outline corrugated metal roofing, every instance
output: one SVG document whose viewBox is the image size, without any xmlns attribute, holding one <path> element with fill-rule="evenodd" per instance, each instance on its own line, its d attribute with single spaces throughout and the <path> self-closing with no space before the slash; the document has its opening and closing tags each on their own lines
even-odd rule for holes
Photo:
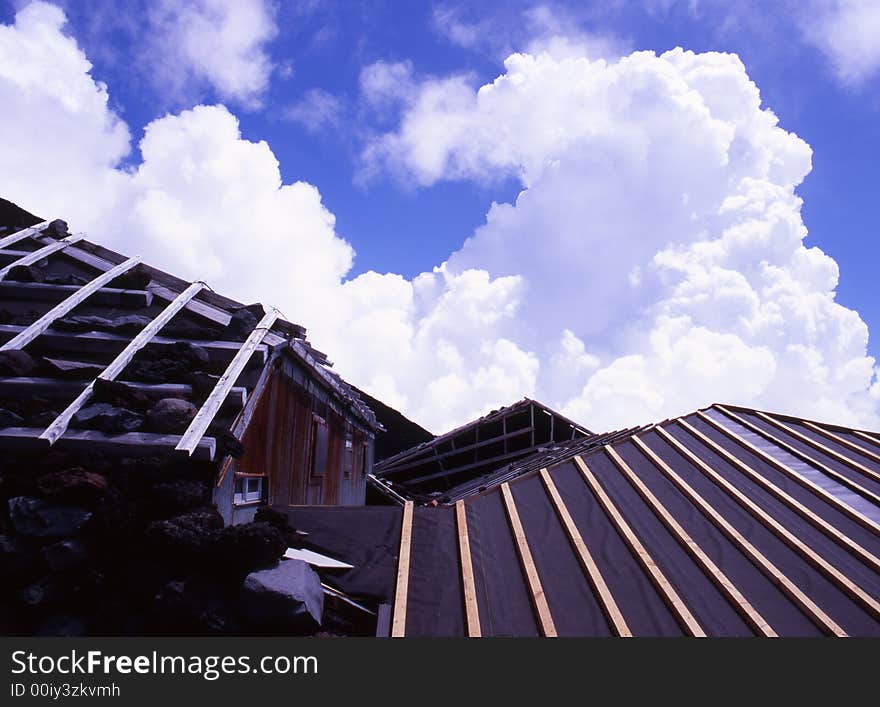
<svg viewBox="0 0 880 707">
<path fill-rule="evenodd" d="M 586 441 L 563 453 L 529 461 L 530 470 L 479 495 L 457 501 L 454 508 L 414 508 L 409 529 L 409 555 L 401 560 L 409 585 L 395 608 L 399 632 L 406 635 L 721 636 L 880 635 L 880 435 L 740 407 L 718 405 L 592 445 Z"/>
</svg>

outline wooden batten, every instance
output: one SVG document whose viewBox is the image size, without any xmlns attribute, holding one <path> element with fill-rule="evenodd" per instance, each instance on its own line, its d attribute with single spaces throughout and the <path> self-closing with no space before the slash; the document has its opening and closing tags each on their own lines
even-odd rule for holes
<svg viewBox="0 0 880 707">
<path fill-rule="evenodd" d="M 584 479 L 617 531 L 645 572 L 681 626 L 687 634 L 696 637 L 705 637 L 706 633 L 652 557 L 631 528 L 582 457 L 578 455 L 574 457 L 574 461 Z"/>
<path fill-rule="evenodd" d="M 523 572 L 526 579 L 537 621 L 543 637 L 557 637 L 556 629 L 537 569 L 535 565 L 529 545 L 508 483 L 503 483 L 501 487 L 502 497 L 517 549 Z"/>
<path fill-rule="evenodd" d="M 0 280 L 3 280 L 13 268 L 20 266 L 27 266 L 32 265 L 82 240 L 84 235 L 77 234 L 58 241 L 54 241 L 48 245 L 35 251 L 26 254 L 15 260 L 0 270 Z"/>
<path fill-rule="evenodd" d="M 73 294 L 55 306 L 12 339 L 1 346 L 0 351 L 23 348 L 45 331 L 56 321 L 65 316 L 103 286 L 119 276 L 130 270 L 140 262 L 140 256 L 129 259 L 97 277 L 81 287 Z"/>
<path fill-rule="evenodd" d="M 845 636 L 846 632 L 799 587 L 749 541 L 682 478 L 655 454 L 657 467 L 710 521 L 734 543 L 747 558 L 787 595 L 816 626 L 828 635 Z M 656 432 L 695 467 L 743 505 L 768 529 L 784 530 L 780 525 L 754 503 L 740 492 L 691 451 L 677 440 L 663 428 L 655 428 Z M 653 453 L 643 439 L 639 441 L 639 448 Z"/>
<path fill-rule="evenodd" d="M 188 427 L 176 449 L 191 454 L 215 417 L 227 395 L 248 363 L 252 355 L 278 317 L 279 311 L 273 308 L 265 314 L 226 369 Z"/>
<path fill-rule="evenodd" d="M 858 511 L 826 490 L 819 486 L 773 456 L 762 450 L 729 428 L 700 411 L 697 416 L 744 448 L 760 458 L 768 464 L 848 517 L 875 534 L 880 535 L 880 525 Z M 748 426 L 748 421 L 738 419 L 734 420 Z"/>
<path fill-rule="evenodd" d="M 482 635 L 470 547 L 466 508 L 463 500 L 459 500 L 455 505 L 456 511 L 456 517 L 461 573 L 467 631 L 468 637 L 481 637 Z"/>
<path fill-rule="evenodd" d="M 404 637 L 406 630 L 406 620 L 410 563 L 413 516 L 413 509 L 414 505 L 412 501 L 407 501 L 403 507 L 400 545 L 398 557 L 398 568 L 392 622 L 391 637 Z"/>
<path fill-rule="evenodd" d="M 159 330 L 169 321 L 194 297 L 205 287 L 205 283 L 199 282 L 192 284 L 135 336 L 104 370 L 98 378 L 110 381 L 114 380 L 125 368 L 139 350 L 146 346 Z M 92 381 L 80 394 L 53 422 L 40 436 L 52 445 L 64 434 L 72 418 L 92 396 L 95 381 Z"/>
<path fill-rule="evenodd" d="M 684 419 L 678 419 L 677 424 L 736 469 L 754 483 L 762 488 L 800 516 L 840 546 L 855 556 L 876 572 L 880 573 L 880 559 L 823 518 L 815 513 L 740 459 L 695 428 Z"/>
<path fill-rule="evenodd" d="M 774 637 L 778 635 L 763 616 L 758 612 L 736 586 L 693 539 L 618 453 L 610 445 L 603 448 L 605 452 L 651 510 L 705 574 L 715 585 L 751 628 L 760 635 L 766 637 Z M 656 466 L 662 462 L 639 438 L 633 438 L 636 447 Z"/>
<path fill-rule="evenodd" d="M 632 633 L 585 542 L 547 469 L 543 468 L 539 473 L 555 511 L 563 527 L 588 581 L 597 595 L 598 600 L 613 633 L 621 637 L 631 637 Z"/>
<path fill-rule="evenodd" d="M 33 226 L 0 238 L 0 249 L 4 249 L 9 246 L 36 235 L 42 230 L 48 226 L 48 222 L 45 221 Z"/>
</svg>

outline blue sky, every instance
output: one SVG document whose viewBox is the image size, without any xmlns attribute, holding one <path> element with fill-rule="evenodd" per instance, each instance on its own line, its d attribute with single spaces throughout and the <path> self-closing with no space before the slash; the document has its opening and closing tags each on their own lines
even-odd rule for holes
<svg viewBox="0 0 880 707">
<path fill-rule="evenodd" d="M 492 202 L 512 202 L 524 185 L 515 171 L 498 170 L 478 177 L 449 174 L 421 181 L 410 172 L 383 168 L 366 173 L 364 146 L 401 128 L 408 107 L 377 111 L 366 104 L 361 77 L 364 69 L 378 62 L 406 64 L 414 86 L 453 76 L 465 76 L 465 84 L 476 88 L 505 73 L 504 60 L 512 51 L 529 51 L 534 42 L 552 34 L 584 40 L 595 54 L 606 53 L 610 61 L 638 50 L 661 52 L 678 46 L 696 52 L 716 51 L 737 53 L 760 92 L 763 106 L 775 112 L 783 129 L 795 133 L 812 147 L 812 171 L 795 191 L 804 201 L 802 216 L 809 233 L 805 246 L 818 246 L 835 260 L 841 271 L 836 300 L 858 313 L 873 334 L 880 331 L 880 299 L 874 296 L 880 225 L 875 200 L 880 143 L 877 57 L 847 55 L 829 29 L 840 2 L 725 2 L 649 0 L 642 2 L 501 2 L 451 3 L 319 0 L 260 3 L 273 26 L 259 45 L 271 66 L 264 87 L 248 99 L 234 95 L 212 80 L 196 80 L 173 86 L 157 78 L 156 68 L 146 61 L 145 36 L 158 31 L 140 2 L 112 3 L 88 0 L 59 3 L 68 18 L 64 30 L 94 65 L 90 76 L 108 86 L 110 108 L 129 127 L 134 147 L 147 123 L 201 104 L 223 104 L 238 118 L 243 140 L 267 142 L 278 161 L 284 184 L 303 180 L 318 188 L 325 207 L 335 215 L 335 234 L 351 243 L 357 255 L 347 279 L 371 270 L 412 278 L 446 261 L 485 221 Z M 311 95 L 323 96 L 332 110 L 323 123 L 296 109 Z M 10 26 L 25 2 L 0 5 L 0 22 Z M 135 149 L 118 166 L 135 171 L 141 158 Z M 869 354 L 880 355 L 880 334 L 869 342 Z M 207 55 L 222 50 L 208 44 L 200 49 Z"/>
</svg>

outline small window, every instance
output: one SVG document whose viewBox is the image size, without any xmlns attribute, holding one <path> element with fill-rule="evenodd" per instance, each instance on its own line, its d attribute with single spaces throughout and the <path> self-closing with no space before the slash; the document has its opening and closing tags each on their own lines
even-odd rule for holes
<svg viewBox="0 0 880 707">
<path fill-rule="evenodd" d="M 351 478 L 354 460 L 354 446 L 351 432 L 348 432 L 346 436 L 343 464 L 343 472 L 344 478 Z"/>
<path fill-rule="evenodd" d="M 234 497 L 234 503 L 238 505 L 261 502 L 262 501 L 263 491 L 263 477 L 257 476 L 241 476 L 236 478 Z"/>
</svg>

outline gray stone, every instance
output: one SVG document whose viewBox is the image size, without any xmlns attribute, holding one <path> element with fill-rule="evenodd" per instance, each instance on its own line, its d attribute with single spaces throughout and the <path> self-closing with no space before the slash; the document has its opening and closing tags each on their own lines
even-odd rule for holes
<svg viewBox="0 0 880 707">
<path fill-rule="evenodd" d="M 164 398 L 155 403 L 146 415 L 146 422 L 151 430 L 160 433 L 182 433 L 199 411 L 191 402 L 177 398 Z"/>
<path fill-rule="evenodd" d="M 9 499 L 8 503 L 10 519 L 16 531 L 22 535 L 36 537 L 65 537 L 75 534 L 93 515 L 88 511 L 80 507 L 55 505 L 37 498 L 20 496 Z"/>
<path fill-rule="evenodd" d="M 23 425 L 23 418 L 19 415 L 5 408 L 0 408 L 0 428 L 13 427 L 19 427 Z"/>
<path fill-rule="evenodd" d="M 242 606 L 245 616 L 256 625 L 301 633 L 312 633 L 320 627 L 323 608 L 323 593 L 319 577 L 308 564 L 300 560 L 283 560 L 274 568 L 253 572 L 246 577 L 243 587 Z"/>
<path fill-rule="evenodd" d="M 32 357 L 25 351 L 18 349 L 12 350 L 0 351 L 0 375 L 7 376 L 28 376 L 32 374 L 36 367 L 36 363 Z"/>
<path fill-rule="evenodd" d="M 89 557 L 88 549 L 82 541 L 75 539 L 66 539 L 45 547 L 42 551 L 43 559 L 48 569 L 54 572 L 59 572 L 76 567 L 84 563 Z"/>
<path fill-rule="evenodd" d="M 85 407 L 74 415 L 72 423 L 75 427 L 86 428 L 105 432 L 109 434 L 118 434 L 135 431 L 141 428 L 144 422 L 144 417 L 128 409 L 111 405 L 107 403 L 99 403 Z"/>
</svg>

